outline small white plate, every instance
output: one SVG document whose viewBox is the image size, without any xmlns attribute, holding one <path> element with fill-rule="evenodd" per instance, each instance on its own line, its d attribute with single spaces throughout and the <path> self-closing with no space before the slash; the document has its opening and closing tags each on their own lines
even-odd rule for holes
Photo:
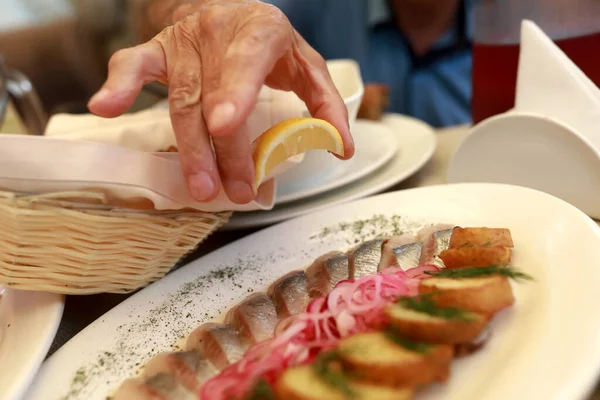
<svg viewBox="0 0 600 400">
<path fill-rule="evenodd" d="M 7 289 L 0 302 L 0 400 L 17 400 L 23 397 L 44 359 L 56 334 L 62 316 L 64 305 L 64 297 L 60 295 L 38 292 L 19 291 Z"/>
<path fill-rule="evenodd" d="M 358 241 L 400 230 L 411 233 L 426 223 L 452 223 L 467 226 L 505 227 L 510 229 L 515 243 L 513 264 L 534 277 L 535 281 L 514 286 L 516 304 L 493 320 L 491 340 L 480 352 L 453 362 L 452 375 L 446 384 L 432 386 L 416 396 L 418 400 L 512 399 L 559 400 L 579 400 L 585 398 L 597 378 L 600 366 L 600 312 L 597 301 L 600 284 L 600 270 L 594 262 L 600 258 L 600 227 L 574 207 L 552 196 L 523 187 L 489 184 L 459 184 L 435 186 L 389 193 L 328 209 L 268 228 L 222 248 L 183 267 L 132 296 L 87 327 L 46 361 L 27 396 L 27 400 L 104 400 L 124 380 L 133 376 L 155 354 L 166 351 L 202 323 L 221 316 L 228 309 L 254 290 L 262 290 L 271 282 L 292 270 L 304 268 L 317 257 L 331 250 L 345 250 Z"/>
<path fill-rule="evenodd" d="M 323 193 L 343 186 L 362 178 L 376 170 L 393 158 L 396 153 L 397 141 L 392 131 L 385 124 L 369 121 L 357 120 L 352 131 L 356 150 L 353 158 L 344 162 L 328 154 L 328 156 L 333 158 L 333 162 L 329 168 L 318 174 L 299 181 L 278 184 L 275 204 L 280 205 Z M 294 168 L 303 166 L 300 164 Z"/>
<path fill-rule="evenodd" d="M 477 182 L 504 183 L 528 187 L 546 192 L 567 201 L 594 218 L 600 219 L 600 149 L 594 147 L 592 142 L 572 128 L 552 118 L 538 114 L 513 111 L 487 119 L 475 126 L 470 134 L 462 143 L 450 162 L 447 177 L 448 183 Z"/>
<path fill-rule="evenodd" d="M 397 141 L 396 152 L 392 160 L 367 176 L 350 184 L 314 197 L 276 207 L 272 210 L 240 213 L 235 213 L 229 222 L 220 229 L 224 230 L 231 230 L 244 229 L 264 226 L 322 209 L 381 192 L 406 179 L 420 169 L 432 156 L 436 147 L 436 137 L 433 128 L 425 123 L 416 119 L 395 114 L 385 115 L 383 123 L 389 127 Z"/>
</svg>

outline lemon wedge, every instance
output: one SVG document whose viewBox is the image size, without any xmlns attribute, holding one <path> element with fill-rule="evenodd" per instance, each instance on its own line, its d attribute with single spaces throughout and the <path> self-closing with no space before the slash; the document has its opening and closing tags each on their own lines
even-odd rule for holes
<svg viewBox="0 0 600 400">
<path fill-rule="evenodd" d="M 253 157 L 256 175 L 254 185 L 255 191 L 265 178 L 275 166 L 294 156 L 310 150 L 326 150 L 340 156 L 344 156 L 344 145 L 340 134 L 335 127 L 326 121 L 314 118 L 295 118 L 280 122 L 267 130 L 253 142 Z"/>
</svg>

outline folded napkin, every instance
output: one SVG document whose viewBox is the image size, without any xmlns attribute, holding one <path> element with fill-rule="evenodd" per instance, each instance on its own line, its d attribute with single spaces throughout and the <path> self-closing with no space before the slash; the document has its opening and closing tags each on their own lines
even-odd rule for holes
<svg viewBox="0 0 600 400">
<path fill-rule="evenodd" d="M 12 191 L 42 193 L 57 191 L 102 190 L 117 204 L 144 204 L 144 200 L 151 201 L 154 208 L 160 210 L 190 208 L 209 212 L 266 210 L 273 207 L 276 189 L 274 177 L 303 161 L 303 155 L 296 156 L 277 166 L 260 186 L 256 199 L 249 204 L 239 205 L 230 201 L 222 188 L 216 199 L 210 202 L 200 203 L 193 200 L 188 193 L 177 153 L 164 153 L 177 145 L 167 110 L 159 107 L 111 119 L 106 119 L 91 115 L 57 115 L 51 118 L 44 137 L 29 137 L 10 135 L 0 137 L 0 188 Z M 305 116 L 305 105 L 298 99 L 294 101 L 282 101 L 283 97 L 289 100 L 290 94 L 273 90 L 265 87 L 260 93 L 257 105 L 246 124 L 252 141 L 274 124 L 290 118 Z"/>
<path fill-rule="evenodd" d="M 515 111 L 536 113 L 549 116 L 567 125 L 588 139 L 596 148 L 600 148 L 600 90 L 554 42 L 532 21 L 525 20 L 522 24 L 520 54 L 516 92 Z"/>
</svg>

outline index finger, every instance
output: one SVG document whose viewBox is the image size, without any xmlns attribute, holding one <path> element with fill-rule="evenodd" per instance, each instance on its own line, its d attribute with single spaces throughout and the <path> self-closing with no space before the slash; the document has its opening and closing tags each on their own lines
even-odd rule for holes
<svg viewBox="0 0 600 400">
<path fill-rule="evenodd" d="M 344 154 L 342 159 L 349 159 L 353 157 L 355 149 L 349 126 L 348 110 L 330 75 L 325 60 L 298 34 L 298 46 L 303 57 L 298 57 L 298 62 L 300 65 L 302 73 L 302 79 L 296 80 L 296 84 L 293 88 L 294 92 L 304 101 L 309 111 L 313 117 L 325 120 L 332 124 L 339 132 L 344 143 Z"/>
</svg>

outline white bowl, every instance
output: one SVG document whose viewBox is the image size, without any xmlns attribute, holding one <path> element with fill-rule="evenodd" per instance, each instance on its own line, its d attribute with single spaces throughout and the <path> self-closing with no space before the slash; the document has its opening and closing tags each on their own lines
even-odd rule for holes
<svg viewBox="0 0 600 400">
<path fill-rule="evenodd" d="M 329 71 L 335 85 L 344 101 L 348 110 L 350 129 L 352 131 L 364 93 L 364 88 L 358 64 L 352 60 L 333 60 L 327 62 Z M 334 167 L 336 163 L 342 162 L 326 151 L 309 151 L 305 153 L 304 160 L 277 177 L 277 182 L 282 183 L 288 183 L 302 181 L 310 178 L 317 174 Z M 309 113 L 305 106 L 296 95 L 288 92 L 281 92 L 279 101 L 295 101 L 302 104 L 304 116 L 308 117 Z"/>
<path fill-rule="evenodd" d="M 573 128 L 551 118 L 537 114 L 512 111 L 486 120 L 475 126 L 470 134 L 462 143 L 450 163 L 447 175 L 448 183 L 475 182 L 503 183 L 523 186 L 546 192 L 567 201 L 593 218 L 600 219 L 600 150 L 594 147 L 590 141 Z"/>
</svg>

